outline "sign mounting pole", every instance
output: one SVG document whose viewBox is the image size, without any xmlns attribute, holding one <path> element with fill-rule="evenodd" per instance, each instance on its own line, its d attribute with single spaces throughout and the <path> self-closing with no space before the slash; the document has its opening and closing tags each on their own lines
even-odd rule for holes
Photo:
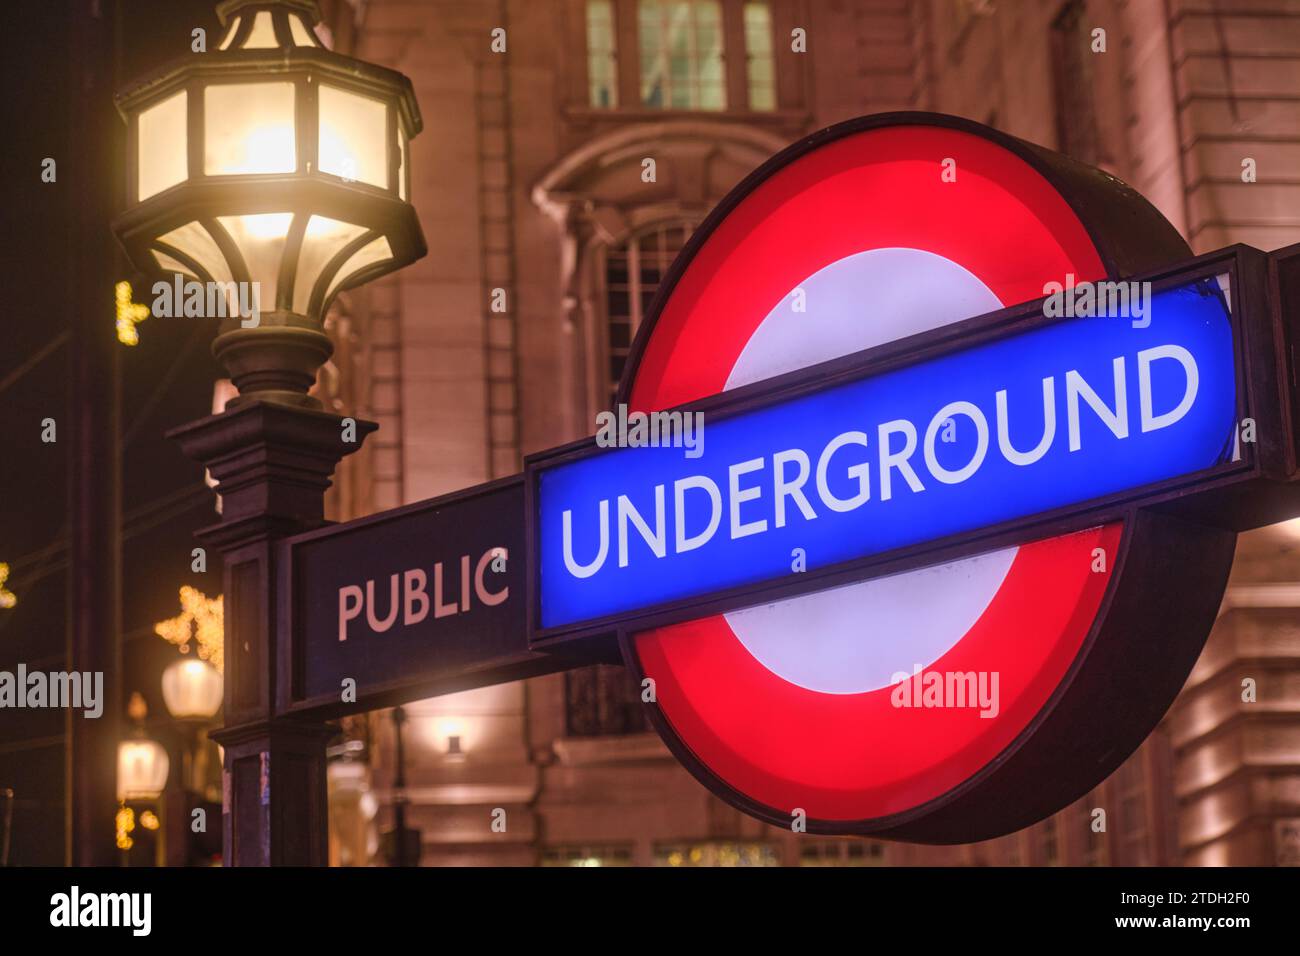
<svg viewBox="0 0 1300 956">
<path fill-rule="evenodd" d="M 189 456 L 203 463 L 215 478 L 222 498 L 222 522 L 199 532 L 199 539 L 223 555 L 225 642 L 224 727 L 210 736 L 226 749 L 223 773 L 223 861 L 230 866 L 325 866 L 329 860 L 325 745 L 331 732 L 322 718 L 279 713 L 275 706 L 277 660 L 288 635 L 276 608 L 277 542 L 285 536 L 324 525 L 323 498 L 336 464 L 379 426 L 371 422 L 356 421 L 357 442 L 342 441 L 344 419 L 328 413 L 257 401 L 191 423 L 168 433 Z"/>
</svg>

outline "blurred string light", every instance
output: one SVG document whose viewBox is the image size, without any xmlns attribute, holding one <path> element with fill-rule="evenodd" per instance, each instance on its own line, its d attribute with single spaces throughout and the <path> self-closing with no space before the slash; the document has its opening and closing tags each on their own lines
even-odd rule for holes
<svg viewBox="0 0 1300 956">
<path fill-rule="evenodd" d="M 139 337 L 136 325 L 150 317 L 149 307 L 132 301 L 132 287 L 128 281 L 120 281 L 115 284 L 116 328 L 118 341 L 127 346 L 138 345 Z"/>
<path fill-rule="evenodd" d="M 130 850 L 135 843 L 130 834 L 135 828 L 135 817 L 133 809 L 124 805 L 119 806 L 115 819 L 116 829 L 116 846 L 122 850 Z"/>
<path fill-rule="evenodd" d="M 14 607 L 17 602 L 17 596 L 11 591 L 7 590 L 4 586 L 10 574 L 10 566 L 6 563 L 0 562 L 0 609 L 9 609 Z"/>
<path fill-rule="evenodd" d="M 154 629 L 156 634 L 188 653 L 191 640 L 197 642 L 199 658 L 210 662 L 219 673 L 224 673 L 224 644 L 223 599 L 220 595 L 215 598 L 210 598 L 194 588 L 187 585 L 180 588 L 179 595 L 182 612 L 178 616 L 156 623 Z"/>
</svg>

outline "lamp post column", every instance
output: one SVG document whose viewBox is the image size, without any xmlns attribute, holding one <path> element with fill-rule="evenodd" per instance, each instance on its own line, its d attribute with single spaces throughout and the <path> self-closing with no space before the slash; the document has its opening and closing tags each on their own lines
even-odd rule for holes
<svg viewBox="0 0 1300 956">
<path fill-rule="evenodd" d="M 277 605 L 277 540 L 325 524 L 322 500 L 338 461 L 359 448 L 363 437 L 378 426 L 364 420 L 345 430 L 345 419 L 321 411 L 264 401 L 235 404 L 222 413 L 190 423 L 169 433 L 188 455 L 209 468 L 224 502 L 221 522 L 198 533 L 201 543 L 220 552 L 224 561 L 225 684 L 224 727 L 210 735 L 223 746 L 223 860 L 234 866 L 321 865 L 327 864 L 326 743 L 331 731 L 323 721 L 304 721 L 276 712 L 277 669 L 288 666 L 288 636 L 282 628 Z"/>
<path fill-rule="evenodd" d="M 400 73 L 328 50 L 312 29 L 322 20 L 317 0 L 221 0 L 216 11 L 224 32 L 220 45 L 197 57 L 186 55 L 120 90 L 115 100 L 127 126 L 127 204 L 112 226 L 130 261 L 145 274 L 186 278 L 187 311 L 190 279 L 207 292 L 208 313 L 224 317 L 212 349 L 239 392 L 223 413 L 185 425 L 171 433 L 188 455 L 207 466 L 224 500 L 223 520 L 199 538 L 224 556 L 225 646 L 225 727 L 212 737 L 225 747 L 223 782 L 224 855 L 229 865 L 326 864 L 325 725 L 277 711 L 277 693 L 290 675 L 287 623 L 280 621 L 276 592 L 284 573 L 276 565 L 279 539 L 324 524 L 323 496 L 337 463 L 378 426 L 325 413 L 308 393 L 333 348 L 323 324 L 334 296 L 419 259 L 428 252 L 410 196 L 410 143 L 423 127 L 412 83 Z"/>
</svg>

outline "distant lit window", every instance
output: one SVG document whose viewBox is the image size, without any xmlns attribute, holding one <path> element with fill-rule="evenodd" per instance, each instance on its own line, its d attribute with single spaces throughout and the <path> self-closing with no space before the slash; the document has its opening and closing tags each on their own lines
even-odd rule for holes
<svg viewBox="0 0 1300 956">
<path fill-rule="evenodd" d="M 638 7 L 641 104 L 646 107 L 679 110 L 723 110 L 727 107 L 723 47 L 722 5 L 718 0 L 640 0 Z"/>
<path fill-rule="evenodd" d="M 611 400 L 622 376 L 637 331 L 648 312 L 655 295 L 671 264 L 693 231 L 693 225 L 686 222 L 673 222 L 658 225 L 634 236 L 621 245 L 608 249 L 605 254 L 604 295 L 606 310 L 608 387 Z"/>
<path fill-rule="evenodd" d="M 755 2 L 751 1 L 744 4 L 744 24 L 748 105 L 751 110 L 767 111 L 776 109 L 775 71 L 771 11 L 767 2 Z"/>
<path fill-rule="evenodd" d="M 599 108 L 612 108 L 618 105 L 618 83 L 617 52 L 614 23 L 613 0 L 588 0 L 586 7 L 587 53 L 589 101 L 591 106 Z"/>
<path fill-rule="evenodd" d="M 654 850 L 654 865 L 670 867 L 773 867 L 781 865 L 776 846 L 759 842 L 714 841 L 657 843 Z"/>
<path fill-rule="evenodd" d="M 800 866 L 880 866 L 885 864 L 884 846 L 878 842 L 860 839 L 847 839 L 843 840 L 806 840 L 800 842 Z"/>
<path fill-rule="evenodd" d="M 632 846 L 622 844 L 600 844 L 598 845 L 562 846 L 544 848 L 540 865 L 547 867 L 632 867 Z"/>
</svg>

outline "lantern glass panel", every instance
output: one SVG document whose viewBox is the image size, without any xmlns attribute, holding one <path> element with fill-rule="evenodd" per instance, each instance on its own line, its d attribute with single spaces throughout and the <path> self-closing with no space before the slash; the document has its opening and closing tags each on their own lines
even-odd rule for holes
<svg viewBox="0 0 1300 956">
<path fill-rule="evenodd" d="M 210 175 L 293 173 L 297 167 L 295 129 L 294 84 L 286 82 L 243 84 L 214 84 L 205 89 L 205 174 Z"/>
<path fill-rule="evenodd" d="M 308 224 L 300 254 L 293 298 L 295 312 L 307 314 L 312 291 L 326 266 L 344 247 L 361 236 L 366 230 L 361 226 L 320 216 L 312 216 Z"/>
<path fill-rule="evenodd" d="M 383 102 L 322 83 L 319 89 L 319 168 L 323 172 L 366 183 L 385 189 L 389 188 L 387 164 L 387 108 Z"/>
<path fill-rule="evenodd" d="M 259 49 L 274 48 L 279 46 L 275 33 L 271 11 L 262 10 L 256 13 L 249 36 L 243 48 L 248 49 Z"/>
<path fill-rule="evenodd" d="M 301 18 L 296 15 L 291 15 L 289 19 L 290 31 L 292 39 L 295 45 L 302 46 L 316 46 L 314 38 L 310 31 L 303 22 Z"/>
<path fill-rule="evenodd" d="M 239 290 L 231 280 L 216 278 L 216 287 L 211 287 L 203 293 L 204 316 L 231 316 L 240 314 Z M 179 273 L 186 280 L 203 281 L 203 277 L 199 275 L 188 265 L 168 254 L 159 250 L 153 250 L 153 254 L 159 266 L 164 273 Z M 182 290 L 182 295 L 189 296 L 188 291 Z M 177 303 L 176 308 L 182 308 Z M 226 267 L 223 261 L 222 268 Z"/>
<path fill-rule="evenodd" d="M 386 237 L 380 236 L 364 246 L 351 256 L 338 271 L 331 282 L 323 301 L 327 304 L 334 291 L 362 270 L 372 265 L 392 258 L 391 248 Z"/>
<path fill-rule="evenodd" d="M 239 249 L 257 293 L 257 302 L 272 309 L 276 301 L 279 269 L 286 238 L 292 219 L 291 212 L 218 217 L 218 221 L 228 232 Z"/>
<path fill-rule="evenodd" d="M 399 166 L 398 175 L 399 197 L 404 202 L 407 198 L 407 178 L 409 174 L 407 168 L 407 160 L 408 144 L 405 132 L 399 129 L 398 139 L 399 143 Z"/>
<path fill-rule="evenodd" d="M 153 254 L 161 270 L 166 273 L 177 273 L 197 281 L 199 277 L 195 274 L 193 269 L 165 253 L 155 250 Z"/>
<path fill-rule="evenodd" d="M 215 282 L 231 282 L 233 277 L 226 261 L 217 244 L 207 230 L 197 220 L 191 222 L 159 237 L 158 242 L 175 249 L 193 260 L 209 274 Z"/>
<path fill-rule="evenodd" d="M 187 93 L 182 90 L 177 93 L 142 111 L 138 119 L 138 178 L 137 183 L 138 199 L 142 201 L 172 186 L 184 181 L 187 177 Z"/>
</svg>

